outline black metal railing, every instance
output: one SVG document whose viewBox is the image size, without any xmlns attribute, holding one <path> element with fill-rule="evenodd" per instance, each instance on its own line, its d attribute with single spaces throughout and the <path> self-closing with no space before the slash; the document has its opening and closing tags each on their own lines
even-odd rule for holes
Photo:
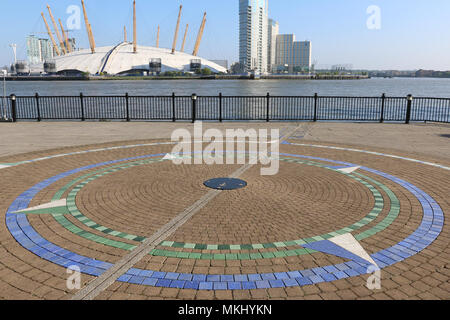
<svg viewBox="0 0 450 320">
<path fill-rule="evenodd" d="M 23 120 L 82 120 L 163 121 L 307 121 L 340 121 L 401 122 L 408 123 L 412 121 L 420 122 L 424 121 L 450 123 L 450 98 L 402 97 L 389 97 L 384 94 L 379 97 L 364 97 L 320 96 L 316 94 L 312 96 L 252 96 L 199 96 L 195 95 L 189 96 L 131 96 L 127 94 L 122 96 L 85 96 L 81 94 L 77 96 L 41 96 L 37 94 L 33 96 L 10 96 L 3 105 L 3 113 L 0 117 L 5 117 L 13 122 Z"/>
</svg>

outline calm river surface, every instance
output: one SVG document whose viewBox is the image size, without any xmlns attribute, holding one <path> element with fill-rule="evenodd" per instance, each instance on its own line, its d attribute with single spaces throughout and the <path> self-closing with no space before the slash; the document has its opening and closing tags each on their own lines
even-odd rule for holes
<svg viewBox="0 0 450 320">
<path fill-rule="evenodd" d="M 364 80 L 261 80 L 257 81 L 241 80 L 183 80 L 139 81 L 65 81 L 43 82 L 38 81 L 28 82 L 6 82 L 7 95 L 14 94 L 21 96 L 34 95 L 36 92 L 43 96 L 77 95 L 81 92 L 86 95 L 123 95 L 127 92 L 131 95 L 171 95 L 173 91 L 177 95 L 190 95 L 194 93 L 201 95 L 217 95 L 221 92 L 225 95 L 232 96 L 265 95 L 269 93 L 276 96 L 308 96 L 317 93 L 323 96 L 380 96 L 383 92 L 390 96 L 402 97 L 411 94 L 418 97 L 450 97 L 450 79 L 408 78 L 396 78 L 390 79 L 375 78 Z"/>
</svg>

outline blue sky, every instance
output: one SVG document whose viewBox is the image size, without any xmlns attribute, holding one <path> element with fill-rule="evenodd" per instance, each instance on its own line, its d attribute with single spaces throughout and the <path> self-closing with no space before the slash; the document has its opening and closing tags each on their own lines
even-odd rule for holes
<svg viewBox="0 0 450 320">
<path fill-rule="evenodd" d="M 313 58 L 319 65 L 346 64 L 353 64 L 355 68 L 382 69 L 429 69 L 450 70 L 450 39 L 445 36 L 450 28 L 450 1 L 446 0 L 308 0 L 269 0 L 269 11 L 272 18 L 280 22 L 280 33 L 295 33 L 298 40 L 311 40 L 313 47 Z M 187 46 L 188 51 L 192 50 L 201 20 L 203 12 L 207 11 L 208 19 L 199 55 L 212 59 L 227 59 L 231 62 L 238 61 L 238 0 L 138 0 L 138 40 L 140 45 L 155 45 L 157 24 L 161 25 L 161 46 L 171 47 L 175 27 L 179 4 L 183 4 L 182 30 L 180 34 L 180 45 L 186 23 L 190 23 L 190 29 Z M 12 62 L 12 51 L 7 45 L 11 43 L 18 43 L 18 59 L 26 58 L 26 44 L 25 37 L 29 34 L 45 33 L 45 27 L 40 16 L 41 10 L 48 16 L 45 6 L 47 2 L 52 8 L 53 14 L 64 22 L 68 19 L 67 8 L 71 5 L 80 5 L 80 0 L 0 0 L 1 19 L 0 38 L 0 66 Z M 132 0 L 85 0 L 97 46 L 117 44 L 123 37 L 123 27 L 126 23 L 131 38 L 132 16 Z M 366 11 L 370 5 L 377 5 L 381 10 L 381 30 L 369 30 L 366 25 L 369 15 Z M 82 18 L 81 29 L 73 32 L 81 47 L 89 47 Z"/>
</svg>

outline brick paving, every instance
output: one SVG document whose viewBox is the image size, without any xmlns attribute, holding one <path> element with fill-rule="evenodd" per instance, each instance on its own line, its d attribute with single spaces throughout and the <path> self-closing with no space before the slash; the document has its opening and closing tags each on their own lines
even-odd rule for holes
<svg viewBox="0 0 450 320">
<path fill-rule="evenodd" d="M 158 246 L 159 250 L 170 255 L 148 254 L 133 268 L 170 273 L 219 276 L 282 273 L 340 264 L 349 260 L 329 254 L 314 252 L 276 257 L 277 253 L 302 248 L 298 245 L 283 247 L 242 248 L 242 245 L 278 243 L 317 236 L 347 227 L 365 217 L 375 206 L 375 197 L 365 185 L 346 176 L 323 168 L 296 163 L 281 161 L 279 175 L 261 176 L 257 165 L 240 177 L 248 182 L 248 188 L 222 193 L 209 203 L 166 240 L 173 243 L 198 244 L 197 248 Z M 312 284 L 254 289 L 224 290 L 200 290 L 173 288 L 122 282 L 116 282 L 98 295 L 96 299 L 323 299 L 450 299 L 450 228 L 447 220 L 450 209 L 450 171 L 404 160 L 347 151 L 282 144 L 280 152 L 349 162 L 385 172 L 412 183 L 432 197 L 443 210 L 445 219 L 442 231 L 434 242 L 418 253 L 381 270 L 382 290 L 369 290 L 366 286 L 368 275 L 357 275 L 337 280 Z M 103 227 L 140 237 L 154 233 L 174 217 L 208 192 L 202 183 L 207 179 L 226 176 L 237 169 L 239 165 L 190 165 L 176 166 L 168 161 L 145 164 L 120 170 L 94 179 L 76 193 L 75 204 L 83 216 Z M 171 152 L 172 145 L 155 145 L 135 148 L 108 150 L 60 157 L 20 165 L 0 170 L 0 211 L 3 216 L 0 226 L 0 299 L 70 299 L 77 291 L 67 289 L 66 282 L 69 275 L 64 267 L 36 255 L 18 243 L 5 224 L 6 212 L 15 199 L 39 182 L 73 169 L 114 160 Z M 112 246 L 108 240 L 138 247 L 140 241 L 118 236 L 92 227 L 68 213 L 64 218 L 85 233 L 77 235 L 50 214 L 30 215 L 26 218 L 38 234 L 55 245 L 80 255 L 114 264 L 130 251 Z M 378 233 L 359 241 L 370 255 L 394 245 L 412 234 L 421 224 L 423 212 L 420 202 L 413 194 L 393 181 L 370 172 L 364 172 L 365 176 L 379 182 L 394 193 L 400 204 L 399 216 Z M 62 178 L 37 193 L 30 202 L 29 207 L 50 202 L 56 193 L 73 180 L 113 165 L 107 164 Z M 0 163 L 12 163 L 53 155 L 137 143 L 131 141 L 91 146 L 73 147 L 0 158 Z M 351 233 L 355 235 L 371 229 L 388 217 L 391 199 L 384 188 L 376 185 L 385 205 L 374 220 Z M 450 166 L 450 161 L 375 148 L 366 147 L 371 151 L 393 154 Z M 82 273 L 82 286 L 97 277 Z M 214 259 L 201 259 L 196 254 L 213 255 Z M 200 245 L 228 245 L 211 249 Z M 70 195 L 71 189 L 62 192 L 62 199 Z M 328 146 L 352 147 L 327 142 Z M 149 144 L 168 140 L 148 141 L 138 141 Z M 257 259 L 246 258 L 252 254 L 261 256 Z M 238 251 L 233 245 L 241 245 Z M 323 165 L 327 162 L 316 160 Z"/>
</svg>

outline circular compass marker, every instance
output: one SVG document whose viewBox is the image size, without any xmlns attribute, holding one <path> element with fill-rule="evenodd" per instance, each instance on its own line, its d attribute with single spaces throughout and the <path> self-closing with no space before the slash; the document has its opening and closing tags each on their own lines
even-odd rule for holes
<svg viewBox="0 0 450 320">
<path fill-rule="evenodd" d="M 219 190 L 227 190 L 225 191 L 235 190 L 243 188 L 247 186 L 247 182 L 239 179 L 229 178 L 214 178 L 216 179 L 211 179 L 204 182 L 204 185 L 209 188 Z"/>
</svg>

